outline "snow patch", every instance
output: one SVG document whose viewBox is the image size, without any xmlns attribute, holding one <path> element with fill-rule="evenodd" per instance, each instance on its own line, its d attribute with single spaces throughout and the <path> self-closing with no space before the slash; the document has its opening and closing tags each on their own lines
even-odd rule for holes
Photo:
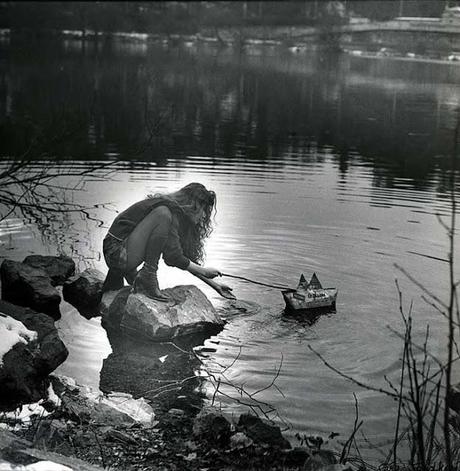
<svg viewBox="0 0 460 471">
<path fill-rule="evenodd" d="M 25 327 L 23 323 L 12 318 L 0 312 L 0 367 L 3 363 L 3 358 L 6 353 L 11 350 L 12 347 L 18 343 L 26 344 L 37 339 L 38 335 L 37 332 L 29 330 Z"/>
<path fill-rule="evenodd" d="M 33 419 L 38 417 L 43 418 L 51 414 L 40 404 L 44 401 L 42 399 L 40 402 L 23 405 L 17 408 L 16 410 L 4 413 L 3 416 L 11 422 L 16 424 L 16 426 L 9 426 L 9 429 L 12 430 L 20 429 L 24 426 L 29 425 Z"/>
<path fill-rule="evenodd" d="M 0 463 L 0 471 L 74 471 L 70 467 L 50 461 L 39 461 L 33 464 L 25 465 L 15 465 L 5 462 Z"/>
</svg>

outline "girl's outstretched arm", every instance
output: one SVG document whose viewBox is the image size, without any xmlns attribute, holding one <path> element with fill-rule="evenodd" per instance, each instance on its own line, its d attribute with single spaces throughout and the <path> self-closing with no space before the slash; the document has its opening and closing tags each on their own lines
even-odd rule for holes
<svg viewBox="0 0 460 471">
<path fill-rule="evenodd" d="M 199 274 L 193 273 L 196 277 L 200 279 L 211 287 L 222 296 L 228 299 L 237 299 L 235 295 L 232 292 L 231 294 L 232 288 L 222 283 L 219 283 L 211 279 Z"/>
<path fill-rule="evenodd" d="M 209 268 L 201 266 L 191 261 L 186 269 L 186 270 L 198 277 L 203 277 L 207 279 L 215 278 L 217 276 L 221 276 L 221 272 L 218 270 L 214 268 Z"/>
</svg>

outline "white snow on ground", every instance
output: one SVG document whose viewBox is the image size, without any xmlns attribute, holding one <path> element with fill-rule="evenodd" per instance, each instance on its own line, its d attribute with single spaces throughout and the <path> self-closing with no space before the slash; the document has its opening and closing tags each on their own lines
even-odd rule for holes
<svg viewBox="0 0 460 471">
<path fill-rule="evenodd" d="M 56 407 L 60 406 L 61 402 L 61 400 L 55 393 L 51 383 L 50 384 L 47 391 L 47 401 L 51 403 Z"/>
<path fill-rule="evenodd" d="M 40 461 L 32 464 L 26 465 L 14 465 L 0 460 L 0 471 L 73 471 L 73 469 L 66 466 L 49 461 Z"/>
<path fill-rule="evenodd" d="M 50 414 L 41 404 L 43 400 L 38 401 L 40 402 L 23 405 L 19 407 L 13 411 L 5 412 L 1 415 L 6 419 L 17 422 L 16 428 L 20 430 L 23 425 L 31 424 L 30 423 L 34 417 L 37 418 L 37 417 L 44 418 Z"/>
<path fill-rule="evenodd" d="M 29 330 L 25 327 L 23 323 L 12 318 L 0 312 L 0 367 L 3 363 L 3 357 L 15 344 L 20 343 L 26 344 L 31 341 L 36 340 L 38 335 L 37 332 Z"/>
</svg>

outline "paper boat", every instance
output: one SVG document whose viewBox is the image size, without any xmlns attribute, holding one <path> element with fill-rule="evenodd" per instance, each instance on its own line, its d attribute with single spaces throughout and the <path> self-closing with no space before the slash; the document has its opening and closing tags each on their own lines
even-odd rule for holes
<svg viewBox="0 0 460 471">
<path fill-rule="evenodd" d="M 338 290 L 335 288 L 323 288 L 316 275 L 314 272 L 309 283 L 307 282 L 303 274 L 301 275 L 297 289 L 290 289 L 281 291 L 285 301 L 287 310 L 296 312 L 314 309 L 331 308 L 335 307 Z"/>
</svg>

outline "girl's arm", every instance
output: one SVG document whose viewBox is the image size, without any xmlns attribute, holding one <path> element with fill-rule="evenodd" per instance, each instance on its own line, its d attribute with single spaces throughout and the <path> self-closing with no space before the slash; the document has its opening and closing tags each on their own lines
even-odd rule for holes
<svg viewBox="0 0 460 471">
<path fill-rule="evenodd" d="M 232 292 L 231 294 L 232 288 L 224 284 L 218 283 L 215 281 L 211 279 L 199 274 L 193 273 L 196 277 L 200 279 L 211 287 L 222 296 L 228 299 L 236 299 L 236 297 Z"/>
<path fill-rule="evenodd" d="M 191 261 L 187 269 L 187 270 L 195 276 L 203 281 L 210 286 L 222 296 L 229 299 L 237 299 L 231 292 L 232 288 L 224 284 L 219 283 L 211 279 L 222 275 L 217 269 L 211 268 L 203 267 Z"/>
<path fill-rule="evenodd" d="M 201 266 L 191 261 L 186 269 L 188 271 L 194 275 L 200 278 L 202 277 L 207 279 L 214 278 L 217 276 L 221 276 L 221 274 L 219 270 L 213 268 L 209 268 Z"/>
</svg>

